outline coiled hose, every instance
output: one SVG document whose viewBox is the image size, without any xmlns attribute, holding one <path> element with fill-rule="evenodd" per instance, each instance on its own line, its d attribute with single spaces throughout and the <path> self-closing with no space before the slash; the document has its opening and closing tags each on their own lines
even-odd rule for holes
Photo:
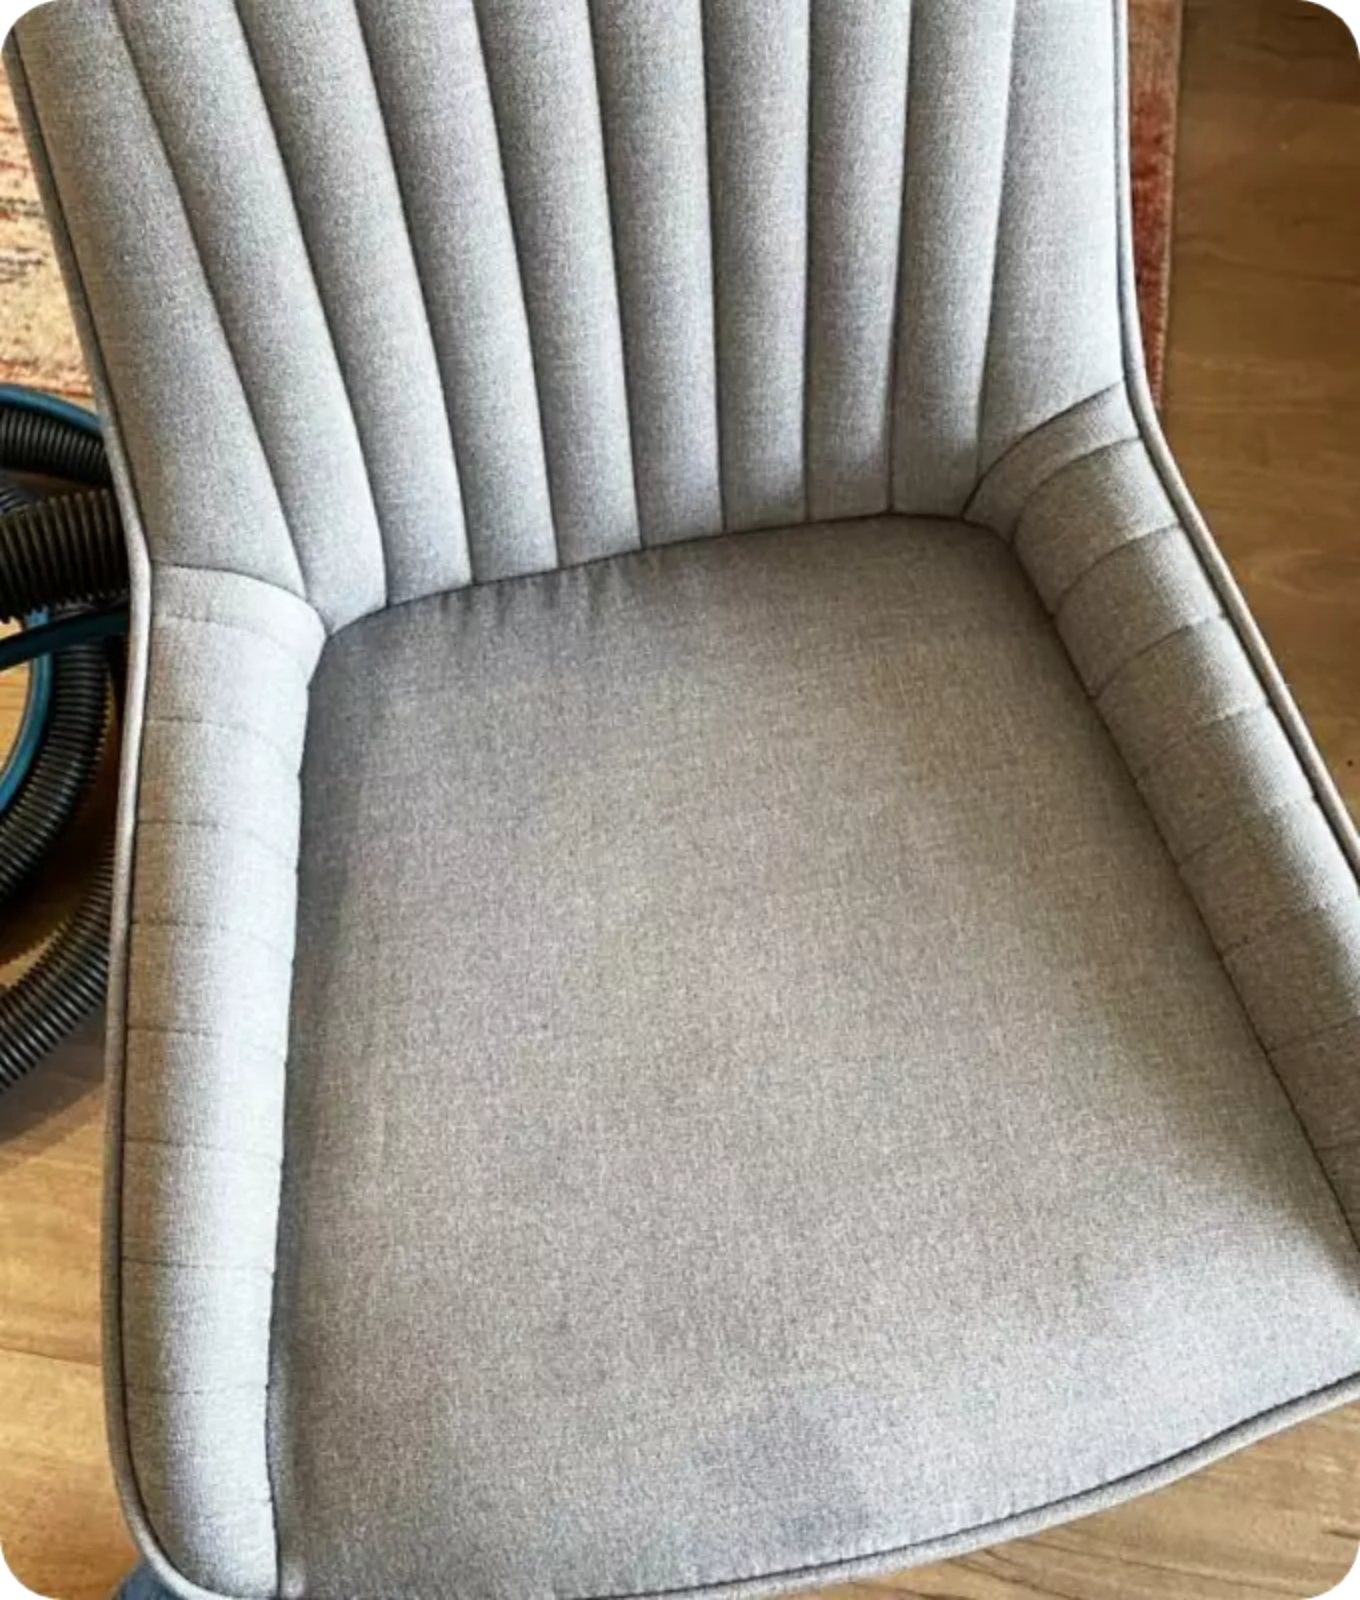
<svg viewBox="0 0 1360 1600">
<path fill-rule="evenodd" d="M 24 631 L 0 641 L 0 671 L 31 662 L 28 696 L 17 739 L 0 774 L 0 912 L 9 907 L 49 857 L 90 789 L 121 703 L 124 682 L 128 576 L 123 532 L 97 420 L 73 405 L 25 390 L 0 385 L 0 621 L 23 621 Z M 109 926 L 113 891 L 113 848 L 109 839 L 82 901 L 52 936 L 40 957 L 13 986 L 0 988 L 0 1092 L 18 1082 L 102 1001 L 107 987 Z M 9 473 L 80 486 L 47 496 Z"/>
</svg>

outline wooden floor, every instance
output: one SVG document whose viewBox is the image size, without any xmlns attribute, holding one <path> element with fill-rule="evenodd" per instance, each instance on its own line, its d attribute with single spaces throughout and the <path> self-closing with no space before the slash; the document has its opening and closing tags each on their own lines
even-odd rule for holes
<svg viewBox="0 0 1360 1600">
<path fill-rule="evenodd" d="M 1360 812 L 1360 66 L 1340 22 L 1296 0 L 1190 0 L 1168 418 L 1178 455 L 1273 644 L 1351 805 Z M 20 1580 L 57 1600 L 104 1595 L 131 1558 L 105 1464 L 99 1380 L 96 1271 L 101 1112 L 98 1046 L 92 1042 L 0 1103 L 0 1543 Z M 1282 1435 L 1157 1495 L 1043 1536 L 939 1567 L 834 1591 L 997 1600 L 1235 1600 L 1243 1595 L 1316 1596 L 1338 1583 L 1360 1546 L 1360 1410 L 1350 1410 Z"/>
</svg>

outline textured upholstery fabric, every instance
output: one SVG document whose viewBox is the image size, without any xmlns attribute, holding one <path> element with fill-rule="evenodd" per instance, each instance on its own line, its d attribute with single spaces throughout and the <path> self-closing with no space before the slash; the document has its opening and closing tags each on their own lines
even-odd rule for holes
<svg viewBox="0 0 1360 1600">
<path fill-rule="evenodd" d="M 285 1588 L 303 1594 L 628 1594 L 711 1584 L 893 1552 L 1115 1479 L 1227 1430 L 1262 1402 L 1331 1385 L 1360 1358 L 1360 1262 L 1335 1203 L 1146 809 L 1012 552 L 990 532 L 890 519 L 707 541 L 423 602 L 352 626 L 328 644 L 312 690 L 289 1100 L 272 1386 L 272 1457 Z"/>
<path fill-rule="evenodd" d="M 1114 6 L 1082 0 L 929 0 L 862 7 L 802 0 L 593 0 L 548 7 L 535 0 L 61 0 L 25 20 L 18 38 L 75 245 L 113 389 L 129 398 L 125 438 L 155 556 L 244 572 L 305 595 L 331 626 L 421 594 L 701 534 L 885 510 L 957 514 L 985 468 L 1034 426 L 1121 377 L 1116 268 Z"/>
<path fill-rule="evenodd" d="M 1356 837 L 1156 432 L 1138 362 L 1120 132 L 1120 9 L 1101 0 L 777 0 L 57 0 L 22 19 L 11 62 L 102 396 L 132 545 L 134 623 L 112 1017 L 108 1331 L 111 1429 L 131 1521 L 178 1587 L 224 1595 L 623 1594 L 921 1559 L 1094 1507 L 1360 1389 L 1360 911 Z"/>
<path fill-rule="evenodd" d="M 1360 1082 L 1360 897 L 1346 849 L 1297 757 L 1211 573 L 1190 538 L 1120 389 L 1108 392 L 1032 434 L 980 487 L 969 509 L 1011 539 L 1083 682 L 1124 756 L 1348 1215 L 1360 1232 Z"/>
<path fill-rule="evenodd" d="M 315 612 L 286 592 L 234 575 L 162 566 L 155 573 L 150 667 L 142 721 L 136 876 L 128 918 L 134 958 L 128 978 L 124 1027 L 131 1060 L 122 1109 L 121 1264 L 127 1305 L 124 1394 L 140 1492 L 168 1530 L 196 1526 L 224 1578 L 275 1563 L 270 1484 L 262 1452 L 280 1167 L 280 1149 L 294 944 L 301 760 L 311 674 L 324 638 Z"/>
</svg>

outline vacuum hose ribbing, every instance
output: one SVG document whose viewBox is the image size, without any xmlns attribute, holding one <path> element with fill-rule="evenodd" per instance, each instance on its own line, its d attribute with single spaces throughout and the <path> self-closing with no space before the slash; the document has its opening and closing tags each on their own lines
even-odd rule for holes
<svg viewBox="0 0 1360 1600">
<path fill-rule="evenodd" d="M 0 519 L 0 616 L 18 618 L 56 604 L 71 605 L 126 598 L 128 575 L 119 514 L 112 490 L 104 489 L 39 500 L 15 507 Z M 7 465 L 0 441 L 0 466 Z"/>
<path fill-rule="evenodd" d="M 31 484 L 0 475 L 0 621 L 22 621 L 25 633 L 0 645 L 0 670 L 22 659 L 31 659 L 28 698 L 17 739 L 0 774 L 0 910 L 9 908 L 57 848 L 92 785 L 122 692 L 123 650 L 114 635 L 126 627 L 127 565 L 121 525 L 102 440 L 92 416 L 62 402 L 13 388 L 0 388 L 0 470 L 80 487 L 46 496 Z M 113 854 L 110 840 L 81 902 L 51 937 L 41 955 L 13 986 L 0 989 L 0 1091 L 24 1076 L 100 1003 L 107 987 L 109 926 L 113 891 Z"/>
</svg>

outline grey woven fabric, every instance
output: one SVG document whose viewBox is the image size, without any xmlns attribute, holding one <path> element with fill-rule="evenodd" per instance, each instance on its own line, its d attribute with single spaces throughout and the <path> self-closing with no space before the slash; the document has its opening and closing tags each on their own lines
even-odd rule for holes
<svg viewBox="0 0 1360 1600">
<path fill-rule="evenodd" d="M 125 428 L 153 545 L 169 559 L 242 571 L 304 594 L 331 626 L 425 593 L 700 534 L 887 510 L 958 513 L 983 470 L 1039 423 L 1117 382 L 1114 7 L 1080 0 L 925 0 L 872 6 L 590 0 L 546 8 L 533 0 L 290 1 L 58 0 L 19 30 L 57 182 L 76 221 L 75 249 L 121 270 L 82 272 L 113 388 L 140 399 Z M 186 446 L 167 461 L 159 442 L 178 431 Z"/>
<path fill-rule="evenodd" d="M 948 1553 L 1108 1503 L 1360 1389 L 1360 905 L 1355 834 L 1158 435 L 1138 363 L 1120 118 L 1121 14 L 1114 0 L 896 0 L 891 4 L 485 0 L 55 0 L 21 22 L 10 62 L 99 385 L 132 543 L 134 622 L 114 979 L 107 1303 L 111 1430 L 129 1518 L 161 1573 L 187 1594 L 613 1596 L 697 1586 L 756 1591 Z"/>
<path fill-rule="evenodd" d="M 1118 1478 L 1235 1426 L 1269 1394 L 1313 1392 L 1351 1373 L 1360 1354 L 1360 1265 L 1342 1219 L 1156 829 L 1013 555 L 995 536 L 947 523 L 872 521 L 698 543 L 421 603 L 348 628 L 328 645 L 312 691 L 288 1119 L 272 1381 L 272 1463 L 286 1591 L 311 1594 L 613 1595 L 696 1587 L 893 1552 Z"/>
<path fill-rule="evenodd" d="M 1353 1225 L 1360 1229 L 1356 1155 L 1360 1098 L 1354 1068 L 1360 1060 L 1360 906 L 1346 832 L 1339 837 L 1325 804 L 1292 751 L 1264 681 L 1228 611 L 1234 596 L 1224 595 L 1184 528 L 1171 494 L 1121 395 L 1102 395 L 1035 433 L 982 484 L 971 505 L 1010 537 L 1084 684 L 1120 748 L 1279 1075 Z"/>
</svg>

